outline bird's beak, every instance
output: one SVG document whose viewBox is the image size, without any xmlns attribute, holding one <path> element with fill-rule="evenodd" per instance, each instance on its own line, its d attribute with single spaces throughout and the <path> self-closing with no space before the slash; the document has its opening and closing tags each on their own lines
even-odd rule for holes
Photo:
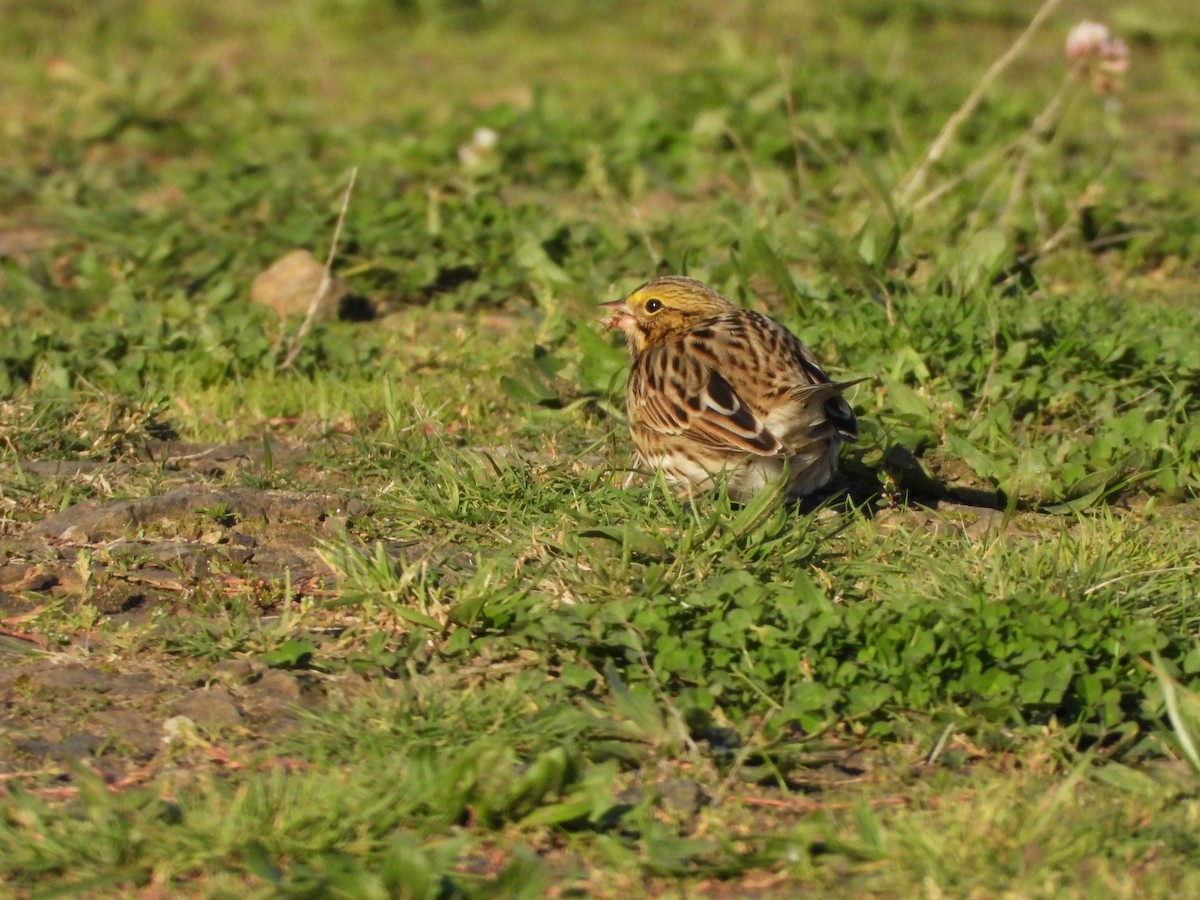
<svg viewBox="0 0 1200 900">
<path fill-rule="evenodd" d="M 626 330 L 632 327 L 636 321 L 625 299 L 620 299 L 599 304 L 602 307 L 614 310 L 613 314 L 604 320 L 604 324 L 608 330 L 617 329 Z"/>
</svg>

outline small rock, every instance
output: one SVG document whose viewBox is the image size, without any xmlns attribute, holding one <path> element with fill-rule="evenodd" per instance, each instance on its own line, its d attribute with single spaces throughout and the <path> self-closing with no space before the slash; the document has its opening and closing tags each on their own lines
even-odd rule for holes
<svg viewBox="0 0 1200 900">
<path fill-rule="evenodd" d="M 269 718 L 275 728 L 286 728 L 294 718 L 295 709 L 301 703 L 302 687 L 300 682 L 293 674 L 280 670 L 273 669 L 265 673 L 260 680 L 252 686 L 249 701 L 254 704 L 256 716 Z"/>
<path fill-rule="evenodd" d="M 697 781 L 689 778 L 676 778 L 664 782 L 658 786 L 662 805 L 665 810 L 682 817 L 694 816 L 709 799 Z"/>
<path fill-rule="evenodd" d="M 82 666 L 74 665 L 55 666 L 29 672 L 29 683 L 31 687 L 57 691 L 86 690 L 102 693 L 108 692 L 113 687 L 113 679 L 105 674 Z"/>
<path fill-rule="evenodd" d="M 236 564 L 245 564 L 252 560 L 254 556 L 254 551 L 245 548 L 235 547 L 229 547 L 222 554 L 228 562 Z"/>
<path fill-rule="evenodd" d="M 242 714 L 229 692 L 221 688 L 211 687 L 191 691 L 178 701 L 177 708 L 179 714 L 202 726 L 211 727 L 236 724 L 242 720 Z"/>
<path fill-rule="evenodd" d="M 19 580 L 9 585 L 9 589 L 16 592 L 45 592 L 57 585 L 60 577 L 55 573 L 38 566 L 27 570 Z"/>
<path fill-rule="evenodd" d="M 91 600 L 98 612 L 110 617 L 136 610 L 144 601 L 144 597 L 137 587 L 114 579 L 104 584 L 93 593 Z"/>
<path fill-rule="evenodd" d="M 869 773 L 874 767 L 873 761 L 870 755 L 861 749 L 857 749 L 847 753 L 844 758 L 836 763 L 837 767 L 848 775 L 857 777 Z"/>
<path fill-rule="evenodd" d="M 24 579 L 31 568 L 29 565 L 20 563 L 7 563 L 4 565 L 0 566 L 0 585 L 9 586 L 19 583 Z"/>
<path fill-rule="evenodd" d="M 302 689 L 299 680 L 291 673 L 277 669 L 272 669 L 265 673 L 255 687 L 256 692 L 263 695 L 270 695 L 277 699 L 292 702 L 298 702 L 301 697 Z"/>
<path fill-rule="evenodd" d="M 631 806 L 636 806 L 644 802 L 646 798 L 646 791 L 641 785 L 633 784 L 624 788 L 616 794 L 616 800 L 623 805 Z"/>
<path fill-rule="evenodd" d="M 186 590 L 188 586 L 184 579 L 177 573 L 169 570 L 153 567 L 145 567 L 129 573 L 125 577 L 132 583 L 149 586 L 160 590 L 169 592 Z"/>
<path fill-rule="evenodd" d="M 102 710 L 93 714 L 92 720 L 108 739 L 122 742 L 133 748 L 135 756 L 144 759 L 151 757 L 157 751 L 160 741 L 158 730 L 147 717 L 132 710 Z"/>
<path fill-rule="evenodd" d="M 244 685 L 256 679 L 266 668 L 263 664 L 254 660 L 243 658 L 233 658 L 219 661 L 213 665 L 211 672 L 213 679 L 219 681 L 237 685 Z"/>
<path fill-rule="evenodd" d="M 315 564 L 299 554 L 284 548 L 267 547 L 256 552 L 253 559 L 254 563 L 254 571 L 261 572 L 263 577 L 277 576 L 286 570 L 296 575 L 311 572 Z"/>
<path fill-rule="evenodd" d="M 157 691 L 160 687 L 151 676 L 145 673 L 126 673 L 115 676 L 112 680 L 112 693 L 124 696 L 143 696 Z"/>
<path fill-rule="evenodd" d="M 296 315 L 305 316 L 325 276 L 325 269 L 308 250 L 297 249 L 278 259 L 255 277 L 251 290 L 251 300 L 270 307 L 283 319 Z M 345 283 L 335 276 L 331 276 L 317 312 L 318 318 L 328 318 L 336 312 L 340 302 L 347 292 Z"/>
</svg>

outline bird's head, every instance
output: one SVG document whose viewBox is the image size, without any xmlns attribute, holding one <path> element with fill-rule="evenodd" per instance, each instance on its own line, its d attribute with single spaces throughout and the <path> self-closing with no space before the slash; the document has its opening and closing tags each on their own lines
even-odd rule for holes
<svg viewBox="0 0 1200 900">
<path fill-rule="evenodd" d="M 634 354 L 666 342 L 676 335 L 707 319 L 737 309 L 732 303 L 700 282 L 683 276 L 665 276 L 642 285 L 624 298 L 600 305 L 615 311 L 605 321 L 606 327 L 621 329 L 625 334 L 631 350 Z"/>
</svg>

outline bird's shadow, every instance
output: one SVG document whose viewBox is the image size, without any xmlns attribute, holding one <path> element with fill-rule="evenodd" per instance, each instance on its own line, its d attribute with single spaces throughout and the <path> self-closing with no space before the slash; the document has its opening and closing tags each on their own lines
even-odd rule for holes
<svg viewBox="0 0 1200 900">
<path fill-rule="evenodd" d="M 937 509 L 942 503 L 1006 511 L 1010 504 L 1009 497 L 1002 491 L 947 483 L 931 474 L 910 450 L 899 445 L 893 445 L 887 449 L 879 466 L 871 467 L 854 458 L 843 461 L 838 478 L 824 490 L 799 499 L 794 505 L 799 514 L 808 514 L 822 507 L 842 508 L 872 519 L 880 508 L 890 507 Z"/>
</svg>

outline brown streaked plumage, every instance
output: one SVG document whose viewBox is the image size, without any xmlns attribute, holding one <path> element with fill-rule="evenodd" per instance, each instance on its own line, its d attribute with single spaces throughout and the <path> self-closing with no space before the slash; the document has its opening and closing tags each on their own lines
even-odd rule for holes
<svg viewBox="0 0 1200 900">
<path fill-rule="evenodd" d="M 826 485 L 834 475 L 840 443 L 857 440 L 857 421 L 841 392 L 855 382 L 833 383 L 818 365 L 810 350 L 783 325 L 757 312 L 742 309 L 698 281 L 680 276 L 665 276 L 645 284 L 621 300 L 602 304 L 614 310 L 605 325 L 624 331 L 633 360 L 627 388 L 627 404 L 632 437 L 641 461 L 664 472 L 668 479 L 701 488 L 711 486 L 714 475 L 728 470 L 730 494 L 746 500 L 787 472 L 789 498 L 802 497 Z"/>
</svg>

